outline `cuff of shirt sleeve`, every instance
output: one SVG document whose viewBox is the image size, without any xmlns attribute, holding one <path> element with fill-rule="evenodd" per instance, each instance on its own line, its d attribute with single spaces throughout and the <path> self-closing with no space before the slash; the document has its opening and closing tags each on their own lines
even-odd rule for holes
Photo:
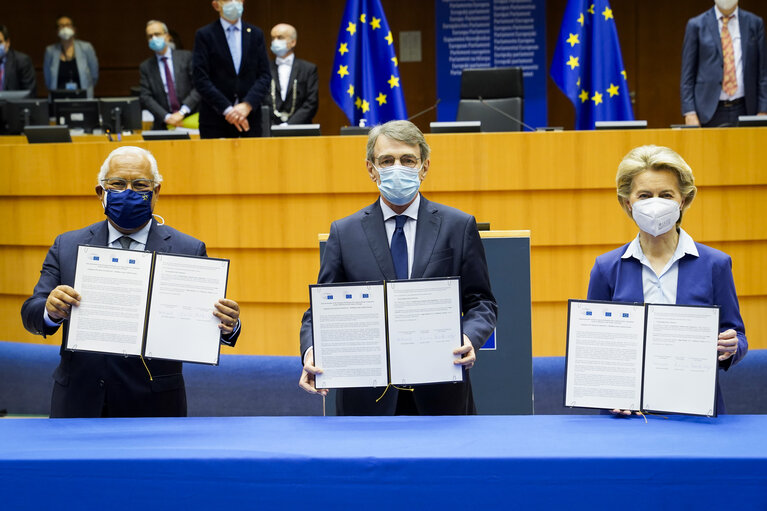
<svg viewBox="0 0 767 511">
<path fill-rule="evenodd" d="M 191 110 L 186 104 L 182 105 L 179 111 L 185 116 L 188 116 L 191 112 Z"/>
<path fill-rule="evenodd" d="M 226 108 L 223 113 L 224 116 L 228 115 L 233 109 L 233 106 L 230 106 Z"/>
<path fill-rule="evenodd" d="M 63 318 L 61 321 L 57 322 L 52 319 L 48 314 L 46 309 L 44 309 L 44 313 L 43 315 L 44 321 L 46 326 L 50 328 L 56 328 L 60 326 L 63 321 Z"/>
<path fill-rule="evenodd" d="M 167 115 L 164 117 L 164 122 L 167 124 L 171 115 L 170 113 L 169 114 L 165 114 Z"/>
<path fill-rule="evenodd" d="M 221 342 L 228 345 L 232 345 L 230 339 L 236 335 L 239 332 L 241 324 L 239 318 L 233 330 L 230 334 L 222 334 L 221 337 Z"/>
</svg>

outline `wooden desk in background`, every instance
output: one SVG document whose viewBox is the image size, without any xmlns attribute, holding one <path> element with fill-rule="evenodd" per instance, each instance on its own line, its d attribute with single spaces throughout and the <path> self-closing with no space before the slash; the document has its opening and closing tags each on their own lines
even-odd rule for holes
<svg viewBox="0 0 767 511">
<path fill-rule="evenodd" d="M 767 348 L 767 272 L 764 268 L 767 252 L 767 130 L 760 128 L 427 135 L 432 148 L 431 168 L 421 190 L 428 199 L 460 208 L 496 229 L 530 229 L 532 246 L 533 355 L 564 355 L 567 298 L 585 298 L 590 270 L 597 255 L 626 243 L 636 235 L 636 227 L 617 205 L 614 178 L 619 161 L 634 146 L 651 143 L 670 146 L 681 154 L 693 168 L 700 193 L 684 217 L 683 227 L 696 240 L 731 254 L 735 279 L 751 348 Z M 329 230 L 330 223 L 375 201 L 378 194 L 365 169 L 365 137 L 318 137 L 237 140 L 131 141 L 154 152 L 165 180 L 156 211 L 172 226 L 207 242 L 209 255 L 232 259 L 228 295 L 242 303 L 244 327 L 236 352 L 243 354 L 297 355 L 301 315 L 308 305 L 308 285 L 316 281 L 319 265 L 317 234 Z M 99 166 L 117 143 L 96 142 L 48 145 L 0 144 L 3 173 L 0 188 L 0 340 L 60 343 L 60 333 L 44 341 L 24 331 L 19 314 L 21 303 L 33 291 L 45 254 L 57 234 L 103 220 L 103 211 L 93 191 Z"/>
</svg>

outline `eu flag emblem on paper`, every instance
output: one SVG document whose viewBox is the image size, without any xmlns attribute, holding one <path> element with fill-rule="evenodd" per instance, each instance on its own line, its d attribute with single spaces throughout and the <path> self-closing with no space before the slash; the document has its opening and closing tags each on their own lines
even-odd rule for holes
<svg viewBox="0 0 767 511">
<path fill-rule="evenodd" d="M 339 31 L 330 86 L 331 94 L 334 100 L 344 112 L 352 126 L 371 126 L 393 120 L 407 118 L 404 96 L 400 82 L 400 77 L 397 57 L 395 53 L 393 36 L 383 11 L 380 0 L 347 0 L 344 14 Z"/>
<path fill-rule="evenodd" d="M 613 121 L 634 119 L 615 22 L 608 0 L 568 0 L 553 58 L 550 73 L 553 80 L 574 105 L 576 112 L 576 129 L 594 129 L 594 121 Z"/>
</svg>

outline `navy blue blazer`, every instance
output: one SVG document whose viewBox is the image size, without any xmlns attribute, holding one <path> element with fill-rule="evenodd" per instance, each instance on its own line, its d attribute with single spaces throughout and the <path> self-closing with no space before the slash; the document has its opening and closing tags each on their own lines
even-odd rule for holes
<svg viewBox="0 0 767 511">
<path fill-rule="evenodd" d="M 738 347 L 736 354 L 725 361 L 719 363 L 720 368 L 727 370 L 742 359 L 748 351 L 748 346 L 731 269 L 731 258 L 726 253 L 696 242 L 699 257 L 687 254 L 679 261 L 679 268 L 676 303 L 686 305 L 718 305 L 720 309 L 720 332 L 730 329 L 737 331 Z M 597 259 L 591 272 L 588 291 L 588 299 L 610 301 L 643 303 L 642 265 L 635 257 L 622 258 L 629 244 L 601 255 Z M 724 413 L 724 405 L 719 388 L 716 396 L 718 413 Z"/>
<path fill-rule="evenodd" d="M 199 124 L 201 138 L 242 137 L 261 136 L 261 114 L 260 107 L 269 90 L 271 75 L 263 34 L 260 28 L 242 21 L 241 63 L 239 73 L 235 70 L 224 30 L 219 19 L 200 29 L 196 32 L 193 54 L 193 69 L 194 85 L 201 97 Z M 224 119 L 223 111 L 239 102 L 247 102 L 253 107 L 248 119 L 250 128 L 248 132 L 241 133 Z"/>
<path fill-rule="evenodd" d="M 711 120 L 717 107 L 722 88 L 723 74 L 723 59 L 720 34 L 716 17 L 716 9 L 712 8 L 688 21 L 683 44 L 681 80 L 680 86 L 682 114 L 693 111 L 697 113 L 700 123 L 704 124 Z M 747 115 L 754 115 L 760 112 L 767 112 L 767 47 L 765 47 L 765 32 L 763 19 L 738 7 L 738 16 L 741 39 L 745 101 Z"/>
<path fill-rule="evenodd" d="M 64 351 L 68 335 L 69 321 L 64 321 L 60 363 L 54 373 L 54 387 L 51 406 L 51 417 L 100 417 L 103 411 L 107 416 L 186 416 L 186 398 L 181 362 L 152 359 L 145 361 L 153 378 L 151 382 L 141 360 L 137 357 L 125 357 L 94 353 Z M 40 278 L 31 297 L 22 304 L 21 315 L 25 328 L 32 333 L 45 336 L 54 334 L 59 328 L 46 326 L 43 316 L 46 300 L 51 291 L 59 285 L 73 286 L 78 244 L 106 246 L 108 241 L 108 229 L 106 220 L 75 231 L 71 231 L 57 236 L 44 261 Z M 165 225 L 158 225 L 153 220 L 146 243 L 146 251 L 205 256 L 207 251 L 203 242 Z M 233 346 L 241 330 L 221 341 Z"/>
<path fill-rule="evenodd" d="M 421 196 L 416 229 L 416 237 L 411 278 L 460 276 L 463 308 L 462 327 L 477 351 L 496 327 L 497 305 L 491 289 L 485 255 L 474 218 L 470 215 L 453 208 L 432 202 Z M 384 223 L 380 201 L 346 217 L 332 223 L 318 278 L 319 284 L 364 281 L 397 280 Z M 413 394 L 421 414 L 467 414 L 475 411 L 467 372 L 465 384 L 440 384 L 419 386 Z M 337 392 L 337 412 L 341 415 L 393 415 L 396 407 L 396 392 L 390 391 L 376 404 L 375 399 L 382 393 L 382 389 L 344 389 Z M 301 331 L 301 354 L 312 345 L 312 321 L 310 308 L 303 316 Z"/>
</svg>

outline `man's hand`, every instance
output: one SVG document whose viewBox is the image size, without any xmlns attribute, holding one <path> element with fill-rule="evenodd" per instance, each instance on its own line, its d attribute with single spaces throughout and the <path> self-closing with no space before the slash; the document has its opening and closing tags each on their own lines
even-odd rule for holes
<svg viewBox="0 0 767 511">
<path fill-rule="evenodd" d="M 234 106 L 225 117 L 228 122 L 236 127 L 241 132 L 250 130 L 249 123 L 247 118 L 252 109 L 251 104 L 244 102 L 234 105 Z"/>
<path fill-rule="evenodd" d="M 700 123 L 698 117 L 696 113 L 692 113 L 685 115 L 685 124 L 687 125 L 700 126 Z"/>
<path fill-rule="evenodd" d="M 60 285 L 53 289 L 47 298 L 45 306 L 49 317 L 56 322 L 69 318 L 72 306 L 80 306 L 81 295 L 71 287 L 64 285 Z"/>
<path fill-rule="evenodd" d="M 237 323 L 240 313 L 239 305 L 235 301 L 227 299 L 220 299 L 215 305 L 215 310 L 212 314 L 220 319 L 219 329 L 221 330 L 222 334 L 227 335 L 232 333 Z"/>
<path fill-rule="evenodd" d="M 167 118 L 166 123 L 174 126 L 178 127 L 182 126 L 182 123 L 184 118 L 184 114 L 178 111 L 173 113 Z"/>
<path fill-rule="evenodd" d="M 632 414 L 631 410 L 612 409 L 610 412 L 615 415 L 622 416 L 631 416 Z M 637 416 L 638 415 L 643 415 L 639 412 L 635 412 Z"/>
<path fill-rule="evenodd" d="M 313 394 L 319 394 L 325 397 L 328 393 L 328 389 L 323 389 L 317 390 L 315 386 L 315 375 L 323 372 L 321 369 L 313 365 L 314 360 L 313 355 L 313 347 L 310 347 L 306 352 L 304 356 L 304 364 L 301 376 L 299 382 L 299 386 L 307 392 Z"/>
<path fill-rule="evenodd" d="M 461 358 L 454 360 L 454 365 L 461 365 L 468 369 L 470 369 L 474 364 L 476 360 L 476 356 L 474 348 L 468 336 L 464 334 L 463 337 L 463 344 L 461 348 L 458 348 L 453 351 L 453 355 L 462 355 Z"/>
<path fill-rule="evenodd" d="M 719 334 L 718 339 L 718 354 L 719 352 L 718 361 L 724 361 L 735 355 L 737 351 L 738 343 L 737 335 L 736 331 L 732 329 L 729 329 Z"/>
</svg>

